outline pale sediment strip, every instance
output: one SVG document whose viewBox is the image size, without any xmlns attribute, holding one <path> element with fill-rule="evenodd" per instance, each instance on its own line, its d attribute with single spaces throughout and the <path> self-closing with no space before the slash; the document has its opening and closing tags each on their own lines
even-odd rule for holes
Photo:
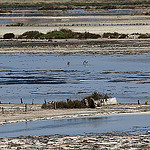
<svg viewBox="0 0 150 150">
<path fill-rule="evenodd" d="M 119 47 L 115 48 L 111 47 L 105 48 L 67 48 L 43 48 L 37 47 L 39 48 L 10 48 L 0 49 L 0 54 L 13 54 L 11 55 L 18 54 L 50 54 L 67 55 L 72 55 L 85 54 L 94 55 L 98 54 L 103 55 L 107 55 L 120 54 L 127 55 L 144 54 L 150 54 L 150 49 L 148 46 L 147 48 L 145 47 L 140 48 L 138 47 L 130 48 L 132 47 L 125 48 L 127 47 Z"/>
<path fill-rule="evenodd" d="M 43 104 L 33 104 L 35 105 L 28 104 L 28 109 L 29 110 L 25 111 L 25 105 L 23 104 L 0 104 L 1 109 L 2 107 L 5 108 L 6 111 L 3 112 L 2 110 L 0 113 L 0 125 L 5 124 L 21 122 L 33 121 L 38 120 L 44 120 L 60 118 L 66 118 L 79 117 L 88 116 L 107 115 L 113 114 L 130 113 L 138 113 L 145 112 L 149 113 L 150 109 L 150 105 L 146 105 L 128 104 L 122 104 L 114 105 L 104 106 L 97 108 L 93 109 L 89 108 L 79 109 L 41 109 L 41 105 Z"/>
</svg>

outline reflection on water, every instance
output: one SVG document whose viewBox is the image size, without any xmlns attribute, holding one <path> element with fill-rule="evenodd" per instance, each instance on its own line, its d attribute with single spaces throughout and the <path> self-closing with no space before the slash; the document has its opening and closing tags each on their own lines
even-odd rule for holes
<svg viewBox="0 0 150 150">
<path fill-rule="evenodd" d="M 0 128 L 0 138 L 5 137 L 12 137 L 19 136 L 24 135 L 22 136 L 41 135 L 48 135 L 61 134 L 72 135 L 76 135 L 80 134 L 81 135 L 89 133 L 99 133 L 117 131 L 132 133 L 134 134 L 139 133 L 143 133 L 149 130 L 150 128 L 150 115 L 145 113 L 146 114 L 140 114 L 116 115 L 91 117 L 75 118 L 61 119 L 47 120 L 30 122 L 1 125 Z"/>
<path fill-rule="evenodd" d="M 100 22 L 106 20 L 104 21 L 108 21 L 107 18 L 104 18 L 104 20 L 101 18 L 95 18 L 96 15 L 97 16 L 108 16 L 113 15 L 111 16 L 122 15 L 131 15 L 137 13 L 143 12 L 143 10 L 135 9 L 125 9 L 121 10 L 112 10 L 94 11 L 76 10 L 70 10 L 66 11 L 58 10 L 36 10 L 12 10 L 12 13 L 0 13 L 0 14 L 2 17 L 0 19 L 0 25 L 6 24 L 7 25 L 20 23 L 24 23 L 24 25 L 42 24 L 47 24 L 49 25 L 53 23 L 61 23 L 72 22 L 73 24 L 76 22 L 80 22 L 80 24 L 84 22 L 90 23 L 93 22 L 98 21 Z M 64 17 L 69 16 L 69 18 L 61 18 L 63 19 L 57 18 L 52 18 L 57 16 L 61 16 Z M 91 17 L 87 18 L 85 18 L 83 17 L 88 15 L 91 15 Z M 81 17 L 77 18 L 72 16 L 82 16 L 82 19 Z M 119 21 L 121 19 L 123 19 L 119 17 Z M 109 19 L 111 21 L 112 19 L 113 18 Z M 114 22 L 116 22 L 115 19 Z M 93 15 L 94 17 L 92 17 Z M 46 18 L 47 16 L 47 20 Z M 70 17 L 71 16 L 73 17 Z M 10 18 L 7 18 L 8 17 Z M 30 18 L 31 17 L 33 18 Z M 38 17 L 40 18 L 37 18 Z M 126 22 L 126 19 L 125 20 Z M 148 23 L 149 25 L 149 22 Z"/>
<path fill-rule="evenodd" d="M 0 55 L 0 87 L 1 91 L 0 100 L 3 102 L 12 102 L 19 103 L 22 96 L 24 103 L 31 103 L 33 97 L 35 99 L 35 103 L 38 102 L 42 103 L 45 97 L 49 102 L 55 99 L 60 100 L 66 100 L 67 98 L 76 99 L 80 99 L 90 94 L 95 91 L 107 93 L 111 93 L 111 97 L 117 97 L 118 103 L 136 103 L 139 98 L 141 103 L 144 103 L 146 99 L 149 100 L 150 90 L 149 83 L 150 85 L 150 70 L 149 65 L 150 59 L 150 55 L 132 55 L 130 56 L 116 55 L 111 56 L 89 55 L 63 56 L 55 55 Z M 83 62 L 88 59 L 88 64 L 84 66 Z M 70 63 L 69 67 L 67 64 L 68 60 Z"/>
</svg>

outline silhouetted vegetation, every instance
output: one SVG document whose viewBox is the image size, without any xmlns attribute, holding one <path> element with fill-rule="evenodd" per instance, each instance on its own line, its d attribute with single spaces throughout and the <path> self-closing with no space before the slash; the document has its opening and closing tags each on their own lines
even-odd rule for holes
<svg viewBox="0 0 150 150">
<path fill-rule="evenodd" d="M 40 107 L 43 109 L 54 109 L 54 104 L 52 104 L 42 103 L 44 104 Z"/>
<path fill-rule="evenodd" d="M 79 100 L 73 100 L 73 101 L 69 99 L 68 98 L 66 102 L 64 101 L 60 101 L 56 102 L 56 108 L 58 109 L 67 108 L 65 109 L 81 108 L 93 108 L 97 107 L 95 105 L 95 100 L 99 100 L 104 99 L 106 100 L 111 97 L 107 95 L 109 94 L 101 94 L 97 92 L 93 92 L 90 96 L 84 97 L 81 101 Z M 41 108 L 44 109 L 54 109 L 55 102 L 47 103 L 45 102 L 42 106 Z"/>
<path fill-rule="evenodd" d="M 140 34 L 138 38 L 144 39 L 145 38 L 150 38 L 150 34 L 141 34 L 141 36 Z"/>
<path fill-rule="evenodd" d="M 41 33 L 38 31 L 28 31 L 24 33 L 17 38 L 22 39 L 36 39 L 40 38 L 41 35 L 42 37 L 43 33 Z"/>
<path fill-rule="evenodd" d="M 128 34 L 121 34 L 119 37 L 119 39 L 124 39 L 128 37 Z"/>
<path fill-rule="evenodd" d="M 94 91 L 96 92 L 93 92 L 90 96 L 84 97 L 84 99 L 88 99 L 93 98 L 95 100 L 103 99 L 107 99 L 111 97 L 107 94 L 103 94 L 105 93 L 99 94 L 101 93 Z"/>
<path fill-rule="evenodd" d="M 119 33 L 116 32 L 112 33 L 108 32 L 103 34 L 103 38 L 118 38 L 119 37 Z"/>
<path fill-rule="evenodd" d="M 9 9 L 7 10 L 24 9 L 28 9 L 35 10 L 33 9 L 44 10 L 65 10 L 82 9 L 88 10 L 103 9 L 140 9 L 149 8 L 150 6 L 150 1 L 146 0 L 130 0 L 132 1 L 126 0 L 117 0 L 119 1 L 113 0 L 106 1 L 102 0 L 97 0 L 96 2 L 88 1 L 79 0 L 75 1 L 71 0 L 65 1 L 58 1 L 56 2 L 48 0 L 43 1 L 41 0 L 35 0 L 34 2 L 26 1 L 26 0 L 19 2 L 18 0 L 14 0 L 12 1 L 4 2 L 0 4 L 0 8 Z"/>
<path fill-rule="evenodd" d="M 67 102 L 62 101 L 56 102 L 56 108 L 58 109 L 62 108 L 60 109 L 65 108 L 71 109 L 76 108 L 86 108 L 87 107 L 83 101 L 75 100 L 74 101 L 67 99 Z M 41 108 L 44 109 L 53 109 L 55 104 L 54 102 L 52 103 L 44 103 Z"/>
<path fill-rule="evenodd" d="M 100 8 L 102 9 L 117 9 L 117 6 L 109 4 L 107 5 L 105 5 Z"/>
<path fill-rule="evenodd" d="M 21 23 L 14 23 L 16 24 L 11 24 L 9 25 L 9 24 L 5 26 L 22 26 L 25 24 Z"/>
<path fill-rule="evenodd" d="M 84 33 L 74 32 L 68 29 L 62 29 L 58 31 L 57 30 L 51 31 L 53 32 L 49 32 L 46 34 L 41 33 L 38 31 L 28 31 L 19 36 L 18 38 L 23 39 L 72 39 L 70 38 L 75 39 L 89 39 L 87 38 L 91 39 L 89 38 L 95 39 L 101 37 L 99 34 L 95 34 L 87 32 Z"/>
<path fill-rule="evenodd" d="M 0 9 L 0 13 L 11 13 L 11 11 L 3 10 L 5 9 Z"/>
<path fill-rule="evenodd" d="M 109 32 L 105 33 L 104 33 L 102 37 L 105 38 L 110 38 L 119 39 L 123 39 L 128 37 L 128 34 L 121 34 L 116 32 L 112 33 Z"/>
<path fill-rule="evenodd" d="M 65 102 L 61 101 L 56 103 L 56 107 L 59 108 L 86 108 L 87 107 L 84 103 L 83 101 L 75 100 L 73 101 L 68 99 L 67 102 Z"/>
<path fill-rule="evenodd" d="M 3 38 L 6 39 L 12 39 L 16 36 L 12 33 L 7 33 L 5 34 L 4 34 Z"/>
<path fill-rule="evenodd" d="M 53 39 L 96 39 L 101 37 L 101 35 L 97 34 L 95 34 L 87 32 L 82 33 L 78 32 L 73 32 L 72 30 L 68 29 L 60 29 L 59 31 L 57 30 L 52 31 L 45 34 L 38 31 L 28 31 L 17 37 L 19 39 L 50 39 L 48 40 Z M 136 35 L 137 38 L 142 39 L 146 38 L 150 38 L 150 34 L 146 33 L 147 34 L 138 34 L 140 33 L 134 34 L 136 33 L 132 34 L 122 34 L 115 32 L 114 33 L 106 32 L 107 33 L 103 33 L 102 38 L 117 39 L 125 39 L 130 38 L 130 35 Z M 15 38 L 15 35 L 12 33 L 7 33 L 3 35 L 3 38 L 6 39 L 11 39 Z M 19 23 L 18 25 L 20 25 Z"/>
</svg>

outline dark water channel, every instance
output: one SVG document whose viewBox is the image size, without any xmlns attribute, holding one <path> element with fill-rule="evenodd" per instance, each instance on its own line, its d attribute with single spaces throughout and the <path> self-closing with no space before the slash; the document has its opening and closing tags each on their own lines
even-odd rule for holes
<svg viewBox="0 0 150 150">
<path fill-rule="evenodd" d="M 0 55 L 0 100 L 3 102 L 7 102 L 16 103 L 20 102 L 20 98 L 22 97 L 24 103 L 31 103 L 33 97 L 35 99 L 35 103 L 42 103 L 45 97 L 49 102 L 57 98 L 57 101 L 62 100 L 66 100 L 67 98 L 76 99 L 80 99 L 88 95 L 95 91 L 107 93 L 111 95 L 112 97 L 116 97 L 119 103 L 136 103 L 139 98 L 141 103 L 144 103 L 146 99 L 149 100 L 150 94 L 150 55 L 112 55 L 107 56 L 93 55 L 62 56 L 57 55 Z M 88 60 L 88 64 L 83 64 L 84 60 Z M 67 64 L 68 60 L 70 63 L 69 67 Z"/>
<path fill-rule="evenodd" d="M 144 114 L 136 114 L 118 115 L 98 116 L 88 117 L 78 118 L 58 119 L 50 120 L 36 121 L 23 123 L 19 123 L 3 125 L 0 126 L 0 138 L 7 137 L 27 136 L 38 135 L 52 135 L 56 134 L 75 135 L 81 135 L 89 133 L 99 133 L 116 131 L 125 132 L 132 134 L 144 133 L 149 130 L 150 130 L 150 115 L 146 113 L 142 113 Z"/>
</svg>

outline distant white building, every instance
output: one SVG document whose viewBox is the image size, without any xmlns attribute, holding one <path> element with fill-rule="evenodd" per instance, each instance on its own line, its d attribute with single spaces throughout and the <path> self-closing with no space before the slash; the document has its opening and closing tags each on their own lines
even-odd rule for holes
<svg viewBox="0 0 150 150">
<path fill-rule="evenodd" d="M 115 97 L 113 98 L 106 99 L 94 100 L 95 104 L 96 107 L 106 105 L 116 105 L 117 103 L 117 101 Z"/>
</svg>

